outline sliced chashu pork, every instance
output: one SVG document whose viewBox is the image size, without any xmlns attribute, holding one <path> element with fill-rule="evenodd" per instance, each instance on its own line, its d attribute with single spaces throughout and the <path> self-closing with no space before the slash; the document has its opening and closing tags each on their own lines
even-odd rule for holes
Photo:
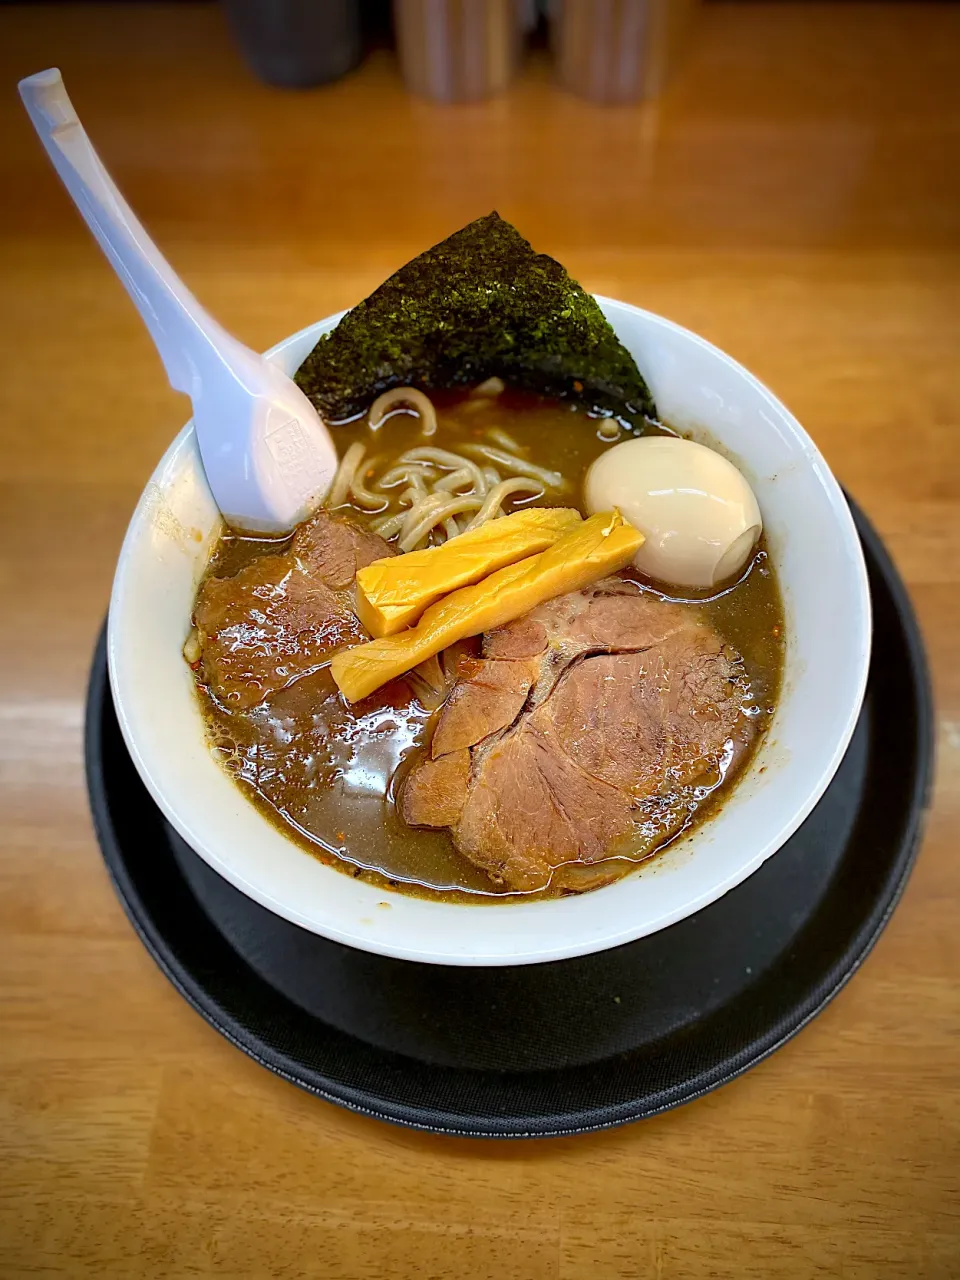
<svg viewBox="0 0 960 1280">
<path fill-rule="evenodd" d="M 247 709 L 296 680 L 318 669 L 337 649 L 368 638 L 354 612 L 351 592 L 357 569 L 394 552 L 383 539 L 323 510 L 298 528 L 283 554 L 260 556 L 232 577 L 209 577 L 201 586 L 193 614 L 201 645 L 202 677 L 224 707 Z"/>
<path fill-rule="evenodd" d="M 692 783 L 715 779 L 732 743 L 744 746 L 753 729 L 741 712 L 747 689 L 739 656 L 690 608 L 667 604 L 616 579 L 557 599 L 484 638 L 484 660 L 467 665 L 440 714 L 429 754 L 410 771 L 401 793 L 401 812 L 412 825 L 449 826 L 459 850 L 500 884 L 522 892 L 546 887 L 557 867 L 601 862 L 629 835 L 632 856 L 660 843 L 689 818 Z"/>
</svg>

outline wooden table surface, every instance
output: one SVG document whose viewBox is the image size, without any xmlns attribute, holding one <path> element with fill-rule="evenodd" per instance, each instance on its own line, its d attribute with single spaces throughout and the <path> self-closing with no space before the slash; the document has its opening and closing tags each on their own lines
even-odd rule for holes
<svg viewBox="0 0 960 1280">
<path fill-rule="evenodd" d="M 603 110 L 556 93 L 539 58 L 505 99 L 448 110 L 408 99 L 385 52 L 335 87 L 294 95 L 258 86 L 239 63 L 215 7 L 0 8 L 0 412 L 4 444 L 0 466 L 0 807 L 0 1276 L 34 1276 L 481 1277 L 942 1277 L 960 1275 L 960 245 L 960 6 L 721 4 L 705 10 L 686 63 L 660 106 Z M 790 404 L 885 537 L 908 583 L 929 645 L 938 702 L 939 778 L 923 851 L 899 910 L 861 972 L 812 1025 L 768 1061 L 713 1095 L 641 1125 L 581 1138 L 518 1144 L 445 1139 L 403 1131 L 327 1106 L 267 1073 L 221 1039 L 178 996 L 141 947 L 112 893 L 90 825 L 81 767 L 81 700 L 122 534 L 138 492 L 187 410 L 169 388 L 139 320 L 61 191 L 14 98 L 16 78 L 58 63 L 86 125 L 129 198 L 199 297 L 235 332 L 257 348 L 358 299 L 409 256 L 495 206 L 592 289 L 652 308 L 700 332 L 742 360 Z"/>
</svg>

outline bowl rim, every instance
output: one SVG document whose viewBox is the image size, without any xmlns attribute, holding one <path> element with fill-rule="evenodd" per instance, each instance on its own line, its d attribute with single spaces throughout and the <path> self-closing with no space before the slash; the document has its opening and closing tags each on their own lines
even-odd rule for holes
<svg viewBox="0 0 960 1280">
<path fill-rule="evenodd" d="M 199 855 L 230 883 L 269 910 L 314 933 L 348 946 L 403 960 L 452 966 L 475 967 L 541 963 L 589 954 L 619 946 L 666 927 L 701 910 L 745 880 L 789 839 L 811 813 L 833 778 L 848 747 L 861 712 L 869 669 L 872 629 L 872 612 L 866 565 L 856 527 L 844 494 L 815 443 L 790 411 L 758 378 L 724 351 L 692 331 L 656 313 L 619 300 L 595 294 L 605 313 L 624 311 L 668 330 L 706 351 L 747 383 L 790 428 L 802 448 L 804 459 L 819 475 L 846 548 L 853 552 L 858 590 L 853 615 L 859 623 L 857 684 L 848 702 L 848 713 L 830 755 L 802 804 L 791 807 L 785 821 L 756 849 L 752 857 L 723 878 L 714 880 L 700 893 L 638 928 L 627 926 L 583 939 L 531 945 L 518 930 L 515 949 L 494 949 L 489 954 L 455 952 L 429 943 L 413 946 L 359 933 L 318 920 L 248 881 L 184 821 L 141 752 L 127 713 L 117 661 L 117 601 L 143 518 L 145 504 L 158 479 L 188 443 L 193 430 L 192 418 L 182 427 L 163 454 L 141 494 L 124 537 L 114 579 L 108 623 L 107 648 L 110 687 L 124 741 L 143 782 L 168 821 Z M 283 356 L 291 347 L 329 331 L 347 311 L 341 311 L 302 328 L 265 351 L 270 360 Z M 436 911 L 468 911 L 486 914 L 536 909 L 538 904 L 485 904 L 481 906 L 418 900 Z M 563 900 L 567 905 L 595 897 L 590 894 Z M 310 855 L 289 841 L 305 858 Z"/>
</svg>

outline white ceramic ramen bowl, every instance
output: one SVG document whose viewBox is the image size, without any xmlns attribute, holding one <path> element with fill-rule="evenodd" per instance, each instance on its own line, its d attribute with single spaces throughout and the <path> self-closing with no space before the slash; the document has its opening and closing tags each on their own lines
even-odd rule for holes
<svg viewBox="0 0 960 1280">
<path fill-rule="evenodd" d="M 183 428 L 153 473 L 134 514 L 119 559 L 110 608 L 108 643 L 111 685 L 124 737 L 141 777 L 168 820 L 208 864 L 249 897 L 297 925 L 350 946 L 414 961 L 471 966 L 533 963 L 590 953 L 641 938 L 698 911 L 743 881 L 782 846 L 815 806 L 840 764 L 860 711 L 867 675 L 872 627 L 865 563 L 847 504 L 823 457 L 795 419 L 762 384 L 724 353 L 680 326 L 630 305 L 600 298 L 600 305 L 647 378 L 664 419 L 698 440 L 717 446 L 742 468 L 759 498 L 770 551 L 784 595 L 787 637 L 786 680 L 770 731 L 752 762 L 715 816 L 639 870 L 605 889 L 552 901 L 470 906 L 422 900 L 370 886 L 322 864 L 286 837 L 252 805 L 214 759 L 206 743 L 192 676 L 181 655 L 198 583 L 219 532 L 219 515 L 207 485 L 192 424 Z M 267 354 L 292 374 L 321 334 L 335 326 L 336 315 L 291 337 Z"/>
</svg>

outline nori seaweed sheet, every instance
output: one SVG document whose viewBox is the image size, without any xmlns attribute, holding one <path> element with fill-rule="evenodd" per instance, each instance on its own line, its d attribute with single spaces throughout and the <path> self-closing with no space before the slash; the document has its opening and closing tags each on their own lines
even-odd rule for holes
<svg viewBox="0 0 960 1280">
<path fill-rule="evenodd" d="M 494 212 L 473 222 L 405 265 L 344 317 L 333 332 L 322 337 L 296 373 L 296 381 L 328 423 L 347 419 L 367 409 L 377 395 L 398 385 L 414 385 L 426 391 L 478 383 L 497 375 L 511 386 L 580 403 L 636 422 L 657 417 L 653 399 L 631 355 L 621 344 L 593 298 L 551 257 L 537 253 L 513 226 Z"/>
</svg>

